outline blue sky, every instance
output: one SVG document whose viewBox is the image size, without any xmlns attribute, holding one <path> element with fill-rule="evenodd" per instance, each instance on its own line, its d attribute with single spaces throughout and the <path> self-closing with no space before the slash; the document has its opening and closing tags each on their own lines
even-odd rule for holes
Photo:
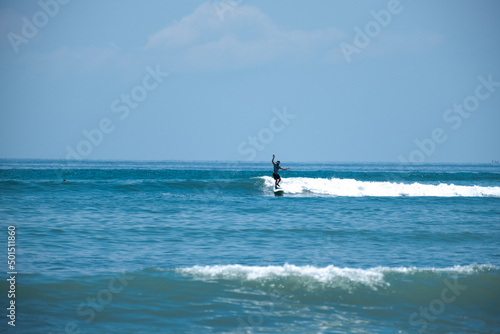
<svg viewBox="0 0 500 334">
<path fill-rule="evenodd" d="M 13 158 L 176 160 L 270 160 L 274 152 L 281 161 L 396 162 L 489 162 L 500 159 L 500 2 L 463 0 L 317 1 L 252 1 L 240 0 L 192 1 L 70 0 L 12 1 L 0 0 L 0 69 L 1 73 L 0 126 L 0 158 Z"/>
</svg>

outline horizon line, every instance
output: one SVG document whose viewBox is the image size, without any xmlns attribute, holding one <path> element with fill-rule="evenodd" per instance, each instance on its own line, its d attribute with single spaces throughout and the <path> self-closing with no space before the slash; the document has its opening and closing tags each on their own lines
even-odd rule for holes
<svg viewBox="0 0 500 334">
<path fill-rule="evenodd" d="M 248 164 L 253 163 L 267 163 L 267 160 L 257 160 L 253 161 L 241 160 L 230 160 L 208 159 L 128 159 L 83 159 L 79 160 L 75 159 L 49 158 L 10 158 L 0 157 L 0 161 L 12 161 L 16 160 L 21 161 L 52 161 L 72 163 L 104 162 L 150 162 L 154 163 L 165 162 L 190 162 L 201 163 L 208 162 L 231 163 L 244 163 Z M 293 163 L 301 163 L 299 164 L 310 163 L 312 164 L 317 163 L 342 164 L 390 164 L 401 165 L 420 166 L 429 165 L 452 164 L 500 164 L 500 160 L 494 160 L 494 159 L 488 162 L 482 161 L 459 161 L 423 162 L 419 162 L 411 163 L 413 162 L 390 161 L 353 161 L 341 160 L 337 161 L 327 160 L 315 160 L 305 161 L 289 160 L 286 164 Z"/>
</svg>

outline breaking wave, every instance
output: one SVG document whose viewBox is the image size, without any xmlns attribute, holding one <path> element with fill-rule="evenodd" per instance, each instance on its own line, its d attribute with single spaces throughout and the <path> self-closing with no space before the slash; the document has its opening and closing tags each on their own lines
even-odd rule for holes
<svg viewBox="0 0 500 334">
<path fill-rule="evenodd" d="M 332 196 L 361 197 L 367 196 L 378 197 L 398 197 L 402 196 L 439 197 L 500 197 L 500 187 L 469 186 L 449 184 L 423 184 L 415 182 L 411 184 L 391 182 L 358 181 L 354 179 L 324 178 L 291 177 L 282 180 L 281 186 L 286 193 L 291 194 L 310 194 Z M 270 177 L 266 176 L 262 176 L 265 187 L 273 187 L 275 181 Z"/>
</svg>

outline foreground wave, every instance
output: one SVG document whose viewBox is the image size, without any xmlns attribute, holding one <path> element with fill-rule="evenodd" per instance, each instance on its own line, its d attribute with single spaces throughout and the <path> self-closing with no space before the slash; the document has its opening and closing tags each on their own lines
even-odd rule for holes
<svg viewBox="0 0 500 334">
<path fill-rule="evenodd" d="M 364 269 L 354 268 L 299 266 L 288 264 L 277 266 L 249 266 L 236 264 L 197 266 L 178 268 L 145 268 L 140 270 L 113 274 L 83 275 L 61 279 L 37 274 L 26 275 L 19 289 L 20 314 L 19 333 L 47 332 L 62 332 L 70 320 L 82 333 L 102 332 L 102 328 L 123 328 L 122 332 L 151 332 L 152 325 L 159 332 L 214 333 L 284 332 L 297 333 L 311 332 L 334 333 L 390 333 L 399 331 L 403 333 L 422 333 L 465 332 L 486 333 L 497 332 L 500 327 L 498 319 L 498 297 L 500 293 L 500 268 L 492 265 L 476 264 L 441 268 L 427 267 L 376 267 Z M 8 282 L 0 282 L 0 288 L 7 289 Z M 68 305 L 61 310 L 58 306 L 64 303 Z"/>
<path fill-rule="evenodd" d="M 199 278 L 222 279 L 235 279 L 243 281 L 272 280 L 271 279 L 295 278 L 304 279 L 310 282 L 325 283 L 335 285 L 340 282 L 360 283 L 374 288 L 379 285 L 389 285 L 386 278 L 398 276 L 401 277 L 405 276 L 436 277 L 454 275 L 475 275 L 487 273 L 493 273 L 500 274 L 500 268 L 493 265 L 481 265 L 475 264 L 463 266 L 456 266 L 443 268 L 423 267 L 425 268 L 413 267 L 377 267 L 365 269 L 357 268 L 342 268 L 331 265 L 326 267 L 304 266 L 298 266 L 290 264 L 285 264 L 281 266 L 248 266 L 236 264 L 234 265 L 219 265 L 197 266 L 173 269 L 178 273 L 192 275 Z"/>
<path fill-rule="evenodd" d="M 496 186 L 489 187 L 479 186 L 463 186 L 451 184 L 437 184 L 439 185 L 415 183 L 410 184 L 390 182 L 359 181 L 354 179 L 321 178 L 292 177 L 283 179 L 281 186 L 287 194 L 303 194 L 307 193 L 319 195 L 356 197 L 370 196 L 377 197 L 398 197 L 402 196 L 439 197 L 500 197 L 500 187 Z M 275 184 L 273 178 L 266 176 L 262 176 L 266 187 L 271 187 Z"/>
<path fill-rule="evenodd" d="M 500 268 L 492 265 L 481 265 L 475 264 L 442 268 L 422 267 L 375 267 L 366 269 L 352 268 L 342 268 L 330 265 L 326 267 L 300 266 L 287 264 L 280 266 L 260 266 L 226 265 L 198 266 L 174 269 L 174 271 L 184 276 L 188 276 L 200 281 L 209 281 L 231 286 L 241 286 L 279 295 L 300 302 L 313 302 L 317 303 L 332 302 L 342 302 L 360 306 L 390 304 L 397 305 L 404 303 L 422 304 L 440 297 L 444 289 L 453 290 L 460 298 L 462 303 L 469 303 L 477 305 L 489 304 L 493 301 L 485 297 L 482 301 L 478 296 L 489 296 L 500 292 Z"/>
</svg>

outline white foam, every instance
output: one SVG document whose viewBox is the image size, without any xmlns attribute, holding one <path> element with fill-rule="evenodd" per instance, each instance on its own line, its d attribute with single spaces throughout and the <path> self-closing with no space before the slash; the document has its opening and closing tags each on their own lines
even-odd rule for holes
<svg viewBox="0 0 500 334">
<path fill-rule="evenodd" d="M 456 265 L 452 267 L 437 268 L 433 267 L 377 267 L 373 269 L 380 270 L 386 274 L 391 273 L 411 274 L 420 273 L 430 272 L 434 273 L 453 274 L 457 274 L 468 275 L 479 272 L 494 270 L 498 270 L 499 268 L 493 265 L 485 264 L 473 264 L 469 265 Z"/>
<path fill-rule="evenodd" d="M 323 268 L 319 268 L 312 266 L 297 266 L 289 264 L 281 266 L 253 266 L 231 265 L 196 266 L 188 268 L 175 269 L 180 273 L 193 275 L 204 278 L 221 279 L 237 279 L 249 281 L 268 279 L 283 277 L 295 277 L 304 278 L 323 283 L 328 283 L 334 280 L 345 280 L 351 282 L 356 282 L 371 286 L 373 286 L 384 283 L 383 278 L 383 274 L 381 271 L 369 269 L 341 268 L 333 266 L 328 266 Z"/>
<path fill-rule="evenodd" d="M 282 179 L 281 187 L 287 194 L 297 194 L 310 193 L 320 195 L 356 197 L 370 196 L 379 197 L 420 196 L 451 197 L 500 197 L 500 187 L 462 186 L 451 184 L 441 184 L 437 185 L 416 183 L 411 184 L 387 182 L 382 182 L 360 181 L 354 179 L 322 178 L 311 178 L 298 177 Z M 273 187 L 275 181 L 270 177 L 266 176 L 262 176 L 265 182 L 265 187 Z"/>
<path fill-rule="evenodd" d="M 215 279 L 236 279 L 246 281 L 254 281 L 281 278 L 290 278 L 295 277 L 321 283 L 327 283 L 330 285 L 343 286 L 347 283 L 358 283 L 375 288 L 378 286 L 387 286 L 390 284 L 385 280 L 385 276 L 392 273 L 403 274 L 413 274 L 421 272 L 427 272 L 451 274 L 472 274 L 476 272 L 495 270 L 499 269 L 491 265 L 479 265 L 475 264 L 471 265 L 441 268 L 425 267 L 421 268 L 415 267 L 376 267 L 367 269 L 349 268 L 342 268 L 331 265 L 326 267 L 320 268 L 312 266 L 298 266 L 289 264 L 285 264 L 281 266 L 247 266 L 235 264 L 236 265 L 224 265 L 196 266 L 184 268 L 177 268 L 176 271 L 182 274 L 192 275 L 200 278 Z"/>
</svg>

